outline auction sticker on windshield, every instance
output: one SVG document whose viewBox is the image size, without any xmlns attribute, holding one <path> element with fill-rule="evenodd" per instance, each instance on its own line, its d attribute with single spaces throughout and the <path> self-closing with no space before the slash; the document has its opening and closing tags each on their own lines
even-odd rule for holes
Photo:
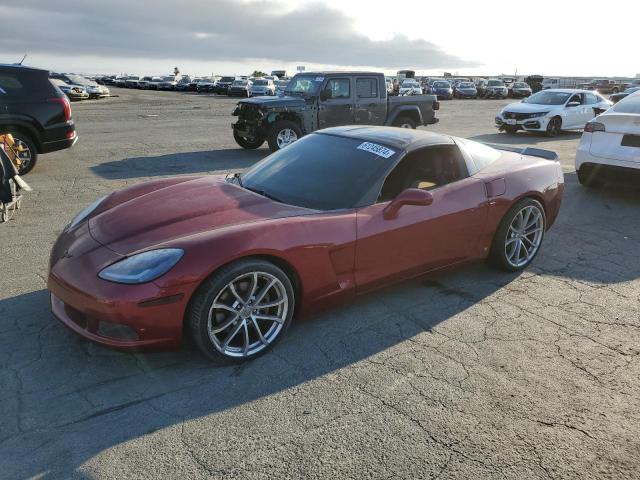
<svg viewBox="0 0 640 480">
<path fill-rule="evenodd" d="M 390 157 L 396 153 L 396 152 L 384 146 L 369 142 L 364 142 L 358 146 L 357 149 L 369 152 L 384 158 L 386 159 Z"/>
</svg>

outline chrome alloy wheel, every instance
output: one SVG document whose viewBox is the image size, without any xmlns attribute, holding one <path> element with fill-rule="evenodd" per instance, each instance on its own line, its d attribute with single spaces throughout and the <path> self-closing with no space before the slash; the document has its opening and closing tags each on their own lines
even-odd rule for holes
<svg viewBox="0 0 640 480">
<path fill-rule="evenodd" d="M 298 136 L 294 130 L 287 128 L 285 128 L 279 131 L 276 139 L 278 148 L 283 148 L 289 145 L 297 140 Z"/>
<path fill-rule="evenodd" d="M 544 227 L 544 215 L 537 206 L 529 205 L 522 209 L 516 214 L 511 223 L 507 232 L 507 237 L 505 243 L 505 253 L 508 263 L 512 266 L 517 268 L 525 265 L 531 261 L 536 254 L 540 246 L 542 240 Z"/>
<path fill-rule="evenodd" d="M 247 358 L 260 352 L 276 339 L 282 330 L 286 319 L 289 306 L 289 300 L 286 288 L 278 278 L 268 273 L 255 271 L 238 276 L 218 292 L 209 310 L 207 328 L 210 339 L 216 349 L 225 356 L 237 358 Z"/>
</svg>

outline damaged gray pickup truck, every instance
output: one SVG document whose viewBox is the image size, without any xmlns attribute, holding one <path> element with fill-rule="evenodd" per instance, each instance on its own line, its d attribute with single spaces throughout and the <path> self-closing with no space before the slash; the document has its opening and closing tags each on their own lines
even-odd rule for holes
<svg viewBox="0 0 640 480">
<path fill-rule="evenodd" d="M 435 111 L 440 108 L 436 95 L 388 96 L 383 73 L 359 72 L 324 72 L 314 73 L 304 72 L 294 76 L 285 89 L 284 96 L 250 98 L 239 102 L 233 114 L 239 120 L 232 125 L 234 138 L 239 145 L 246 149 L 256 149 L 267 141 L 271 150 L 276 151 L 288 145 L 303 136 L 316 130 L 330 127 L 348 125 L 383 125 L 410 128 L 437 123 L 439 119 L 435 117 Z"/>
</svg>

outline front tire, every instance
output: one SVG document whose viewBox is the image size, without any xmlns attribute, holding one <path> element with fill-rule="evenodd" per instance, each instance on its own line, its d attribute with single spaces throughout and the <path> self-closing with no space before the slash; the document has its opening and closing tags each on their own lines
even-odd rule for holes
<svg viewBox="0 0 640 480">
<path fill-rule="evenodd" d="M 527 198 L 520 201 L 510 208 L 502 220 L 498 229 L 495 234 L 490 255 L 490 262 L 502 269 L 513 272 L 524 270 L 533 260 L 538 252 L 543 239 L 546 227 L 546 219 L 544 208 L 537 200 Z"/>
<path fill-rule="evenodd" d="M 518 128 L 513 126 L 503 126 L 503 131 L 508 134 L 516 134 L 518 130 Z"/>
<path fill-rule="evenodd" d="M 245 259 L 221 268 L 202 284 L 195 293 L 187 314 L 188 327 L 192 337 L 202 353 L 211 360 L 228 363 L 239 363 L 256 358 L 270 350 L 284 334 L 291 324 L 295 307 L 295 296 L 291 280 L 282 270 L 270 262 L 258 259 Z"/>
<path fill-rule="evenodd" d="M 265 138 L 256 138 L 252 139 L 243 137 L 239 135 L 235 129 L 234 129 L 233 133 L 234 139 L 238 145 L 245 149 L 251 150 L 259 148 L 264 142 Z"/>
<path fill-rule="evenodd" d="M 414 121 L 410 117 L 404 116 L 400 116 L 393 122 L 393 126 L 401 128 L 416 129 L 416 125 Z"/>
<path fill-rule="evenodd" d="M 268 145 L 272 152 L 277 151 L 289 145 L 302 137 L 302 131 L 299 126 L 299 125 L 292 121 L 286 120 L 282 120 L 277 122 L 271 127 L 267 136 Z"/>
<path fill-rule="evenodd" d="M 546 129 L 546 135 L 549 137 L 554 137 L 559 135 L 561 131 L 562 121 L 560 117 L 553 117 L 549 122 Z"/>
<path fill-rule="evenodd" d="M 20 164 L 17 168 L 19 175 L 23 176 L 30 172 L 35 167 L 38 157 L 38 153 L 35 145 L 30 137 L 18 131 L 7 131 L 1 132 L 0 133 L 8 133 L 13 136 L 15 143 L 14 149 L 15 148 L 23 150 L 18 152 L 18 156 L 20 160 Z"/>
</svg>

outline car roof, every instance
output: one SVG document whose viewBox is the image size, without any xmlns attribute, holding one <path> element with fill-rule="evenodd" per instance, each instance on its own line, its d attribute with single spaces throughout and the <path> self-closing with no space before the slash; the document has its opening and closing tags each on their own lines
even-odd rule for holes
<svg viewBox="0 0 640 480">
<path fill-rule="evenodd" d="M 4 64 L 0 63 L 0 69 L 14 69 L 18 70 L 25 71 L 39 72 L 49 74 L 48 70 L 17 64 Z"/>
<path fill-rule="evenodd" d="M 320 75 L 383 75 L 382 72 L 362 71 L 305 71 L 295 73 L 297 74 Z"/>
<path fill-rule="evenodd" d="M 404 150 L 410 151 L 418 148 L 435 145 L 453 145 L 454 141 L 450 136 L 438 133 L 422 130 L 406 129 L 395 127 L 369 126 L 346 126 L 326 128 L 315 133 L 332 135 L 350 138 L 374 143 L 378 143 Z"/>
<path fill-rule="evenodd" d="M 566 93 L 597 93 L 592 90 L 578 89 L 547 89 L 542 91 L 545 91 L 549 92 Z"/>
</svg>

